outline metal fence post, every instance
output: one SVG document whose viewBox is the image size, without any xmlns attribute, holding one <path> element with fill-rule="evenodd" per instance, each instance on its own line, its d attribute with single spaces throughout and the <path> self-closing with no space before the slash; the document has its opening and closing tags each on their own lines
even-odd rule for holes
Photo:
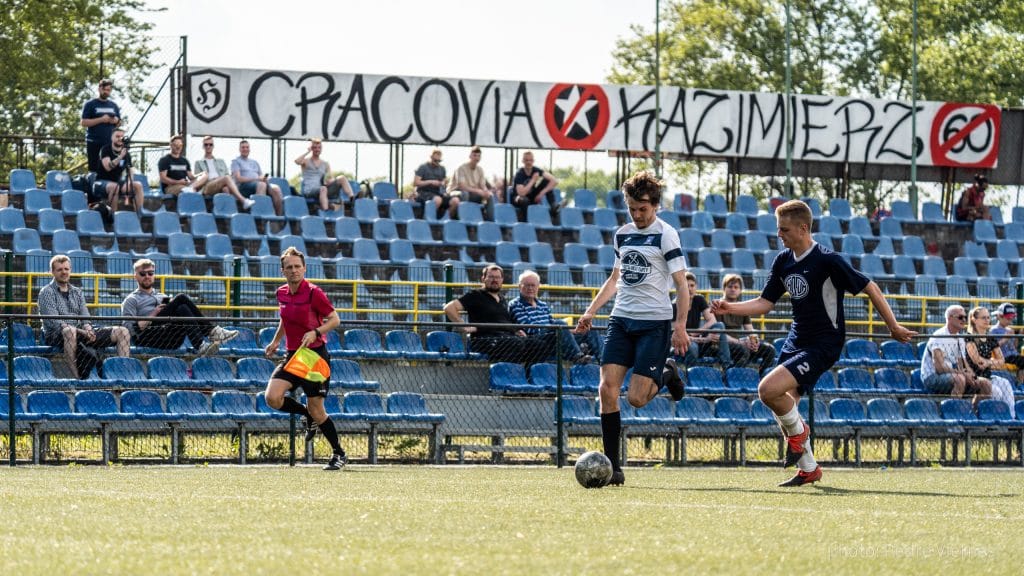
<svg viewBox="0 0 1024 576">
<path fill-rule="evenodd" d="M 556 460 L 558 468 L 562 468 L 565 464 L 566 459 L 563 417 L 563 408 L 562 404 L 564 371 L 563 364 L 563 351 L 562 340 L 564 328 L 556 328 L 555 341 L 556 375 L 556 408 L 557 456 Z"/>
<path fill-rule="evenodd" d="M 7 354 L 8 404 L 8 416 L 9 428 L 8 432 L 9 448 L 9 465 L 13 468 L 16 464 L 16 407 L 15 403 L 16 399 L 13 361 L 14 357 L 14 336 L 13 321 L 9 319 L 6 321 L 7 339 Z"/>
<path fill-rule="evenodd" d="M 232 272 L 234 279 L 232 285 L 230 297 L 232 306 L 234 307 L 234 317 L 241 317 L 241 312 L 238 308 L 241 302 L 240 279 L 242 275 L 242 258 L 236 256 L 233 260 L 233 268 Z"/>
</svg>

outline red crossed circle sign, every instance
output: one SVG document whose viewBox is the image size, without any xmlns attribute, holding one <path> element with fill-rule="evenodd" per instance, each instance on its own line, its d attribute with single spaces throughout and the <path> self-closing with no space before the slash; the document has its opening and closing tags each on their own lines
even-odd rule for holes
<svg viewBox="0 0 1024 576">
<path fill-rule="evenodd" d="M 997 106 L 981 104 L 945 103 L 935 114 L 930 133 L 930 147 L 933 165 L 969 168 L 991 168 L 995 166 L 998 155 L 1001 120 L 1001 111 Z"/>
<path fill-rule="evenodd" d="M 563 83 L 554 85 L 549 91 L 545 101 L 544 116 L 548 132 L 557 146 L 563 149 L 593 149 L 600 143 L 609 125 L 610 108 L 607 96 L 600 85 Z"/>
</svg>

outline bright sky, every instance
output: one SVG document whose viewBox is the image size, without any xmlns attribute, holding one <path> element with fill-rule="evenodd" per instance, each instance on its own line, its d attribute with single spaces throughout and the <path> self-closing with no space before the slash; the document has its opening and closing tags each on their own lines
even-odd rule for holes
<svg viewBox="0 0 1024 576">
<path fill-rule="evenodd" d="M 534 0 L 496 1 L 434 0 L 430 2 L 407 0 L 371 0 L 301 1 L 253 0 L 245 3 L 223 0 L 146 0 L 149 7 L 166 7 L 167 11 L 143 16 L 155 24 L 154 36 L 188 36 L 188 65 L 443 77 L 453 78 L 603 83 L 611 69 L 615 40 L 631 36 L 631 23 L 653 28 L 655 1 L 589 0 Z M 387 146 L 359 146 L 359 178 L 387 175 Z M 323 153 L 336 169 L 354 170 L 355 146 L 329 143 Z M 538 164 L 583 165 L 582 153 L 562 152 L 540 156 Z M 409 174 L 430 154 L 425 147 L 407 146 L 405 165 Z M 606 155 L 590 153 L 587 164 L 592 168 L 614 169 L 614 164 Z M 501 155 L 495 149 L 482 164 L 489 173 L 501 173 Z M 446 162 L 450 170 L 465 160 L 466 149 L 446 150 Z M 198 139 L 191 139 L 187 153 L 193 159 L 201 156 Z M 268 152 L 254 142 L 253 155 L 263 163 L 269 159 Z M 235 157 L 234 143 L 218 147 L 218 156 Z M 287 148 L 288 157 L 297 156 L 304 149 L 297 142 Z"/>
</svg>

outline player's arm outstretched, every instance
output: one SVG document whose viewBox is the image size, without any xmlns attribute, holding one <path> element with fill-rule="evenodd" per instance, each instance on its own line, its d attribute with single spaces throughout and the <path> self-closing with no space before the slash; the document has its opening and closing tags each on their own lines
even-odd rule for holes
<svg viewBox="0 0 1024 576">
<path fill-rule="evenodd" d="M 613 297 L 617 290 L 617 281 L 619 277 L 619 268 L 613 268 L 611 273 L 584 313 L 579 319 L 577 325 L 574 329 L 574 333 L 586 333 L 591 329 L 593 318 L 597 311 Z"/>
<path fill-rule="evenodd" d="M 766 314 L 774 309 L 774 303 L 762 297 L 759 297 L 755 299 L 741 302 L 728 302 L 724 300 L 717 299 L 712 301 L 710 307 L 711 312 L 716 315 L 727 314 L 756 317 Z"/>
<path fill-rule="evenodd" d="M 903 343 L 908 343 L 913 337 L 918 335 L 917 332 L 907 329 L 898 323 L 892 310 L 877 284 L 872 281 L 867 284 L 862 292 L 866 293 L 888 328 L 892 337 L 896 340 Z"/>
</svg>

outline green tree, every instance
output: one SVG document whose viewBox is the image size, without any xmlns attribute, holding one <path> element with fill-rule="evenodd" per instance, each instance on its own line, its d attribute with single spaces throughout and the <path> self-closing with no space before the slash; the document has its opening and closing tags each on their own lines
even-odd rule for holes
<svg viewBox="0 0 1024 576">
<path fill-rule="evenodd" d="M 17 134 L 42 133 L 55 136 L 82 136 L 79 124 L 82 105 L 96 94 L 100 73 L 100 33 L 105 46 L 103 75 L 116 79 L 115 100 L 142 102 L 148 97 L 139 86 L 153 68 L 150 58 L 153 53 L 146 34 L 153 26 L 137 19 L 137 15 L 149 10 L 142 0 L 67 0 L 56 2 L 37 0 L 0 0 L 0 52 L 3 56 L 0 77 L 0 133 Z"/>
</svg>

